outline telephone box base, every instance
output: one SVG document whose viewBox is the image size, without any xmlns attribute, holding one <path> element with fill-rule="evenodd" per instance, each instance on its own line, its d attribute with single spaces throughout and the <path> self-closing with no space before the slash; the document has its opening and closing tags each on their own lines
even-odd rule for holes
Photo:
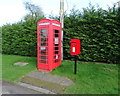
<svg viewBox="0 0 120 96">
<path fill-rule="evenodd" d="M 38 71 L 50 72 L 52 72 L 52 70 L 44 69 L 40 69 L 39 67 Z"/>
</svg>

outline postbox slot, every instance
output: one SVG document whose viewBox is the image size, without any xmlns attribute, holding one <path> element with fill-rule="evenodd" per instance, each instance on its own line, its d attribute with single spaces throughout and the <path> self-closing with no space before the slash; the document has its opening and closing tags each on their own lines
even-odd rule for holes
<svg viewBox="0 0 120 96">
<path fill-rule="evenodd" d="M 77 43 L 73 42 L 72 41 L 71 46 L 75 46 L 76 44 Z"/>
</svg>

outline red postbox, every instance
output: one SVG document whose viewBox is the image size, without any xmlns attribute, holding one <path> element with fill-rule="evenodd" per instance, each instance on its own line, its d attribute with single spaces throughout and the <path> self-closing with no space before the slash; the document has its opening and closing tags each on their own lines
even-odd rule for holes
<svg viewBox="0 0 120 96">
<path fill-rule="evenodd" d="M 80 53 L 80 39 L 71 39 L 70 42 L 70 54 L 73 55 L 79 55 Z"/>
<path fill-rule="evenodd" d="M 37 22 L 37 58 L 38 66 L 38 70 L 48 71 L 49 72 L 53 70 L 51 69 L 54 69 L 61 64 L 61 33 L 62 35 L 61 31 L 62 33 L 61 28 L 61 24 L 58 20 L 50 19 L 43 19 Z"/>
</svg>

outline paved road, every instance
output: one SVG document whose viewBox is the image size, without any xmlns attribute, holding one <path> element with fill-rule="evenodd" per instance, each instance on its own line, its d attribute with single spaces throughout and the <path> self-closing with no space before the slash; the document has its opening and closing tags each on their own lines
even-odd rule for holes
<svg viewBox="0 0 120 96">
<path fill-rule="evenodd" d="M 2 81 L 2 94 L 43 94 L 38 92 L 37 92 L 33 90 L 26 88 L 16 84 L 5 81 Z"/>
</svg>

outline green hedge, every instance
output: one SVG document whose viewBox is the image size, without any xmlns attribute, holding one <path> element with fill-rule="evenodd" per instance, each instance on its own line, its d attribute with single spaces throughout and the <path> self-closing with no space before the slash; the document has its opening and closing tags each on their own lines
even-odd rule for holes
<svg viewBox="0 0 120 96">
<path fill-rule="evenodd" d="M 37 46 L 36 41 L 37 35 L 36 31 L 37 33 L 36 25 L 37 19 L 36 21 L 33 17 L 32 19 L 30 19 L 20 22 L 16 24 L 9 25 L 8 23 L 8 25 L 4 25 L 2 28 L 3 46 L 2 45 L 3 53 L 6 54 L 13 54 L 17 55 L 30 56 L 36 56 L 36 44 Z M 39 20 L 44 18 L 45 17 L 41 17 Z"/>
<path fill-rule="evenodd" d="M 81 11 L 75 10 L 73 9 L 70 15 L 66 15 L 65 18 L 64 38 L 64 56 L 67 60 L 67 58 L 71 59 L 71 57 L 69 54 L 69 43 L 70 39 L 82 39 L 81 44 L 81 54 L 77 56 L 80 60 L 89 61 L 94 61 L 112 63 L 120 63 L 120 48 L 119 44 L 120 40 L 120 9 L 114 7 L 109 9 L 108 11 L 103 10 L 99 8 L 96 11 L 94 7 L 92 7 L 90 8 L 83 9 L 83 13 L 79 12 Z"/>
<path fill-rule="evenodd" d="M 97 9 L 92 6 L 89 8 L 84 8 L 82 13 L 78 10 L 72 9 L 70 14 L 65 14 L 64 25 L 65 25 L 63 31 L 64 29 L 64 39 L 63 43 L 64 47 L 64 59 L 71 59 L 73 56 L 70 55 L 69 49 L 70 39 L 82 39 L 81 44 L 81 54 L 77 56 L 79 60 L 90 61 L 95 61 L 111 63 L 120 63 L 120 48 L 119 44 L 120 38 L 120 9 L 115 7 L 111 8 L 110 7 L 107 11 L 100 8 Z M 12 54 L 30 56 L 36 56 L 36 20 L 34 18 L 23 21 L 22 21 L 16 24 L 9 25 L 4 25 L 2 28 L 3 46 L 2 46 L 4 55 L 5 54 Z M 45 17 L 41 17 L 39 20 L 44 18 Z M 54 17 L 52 18 L 56 18 L 58 17 Z"/>
</svg>

